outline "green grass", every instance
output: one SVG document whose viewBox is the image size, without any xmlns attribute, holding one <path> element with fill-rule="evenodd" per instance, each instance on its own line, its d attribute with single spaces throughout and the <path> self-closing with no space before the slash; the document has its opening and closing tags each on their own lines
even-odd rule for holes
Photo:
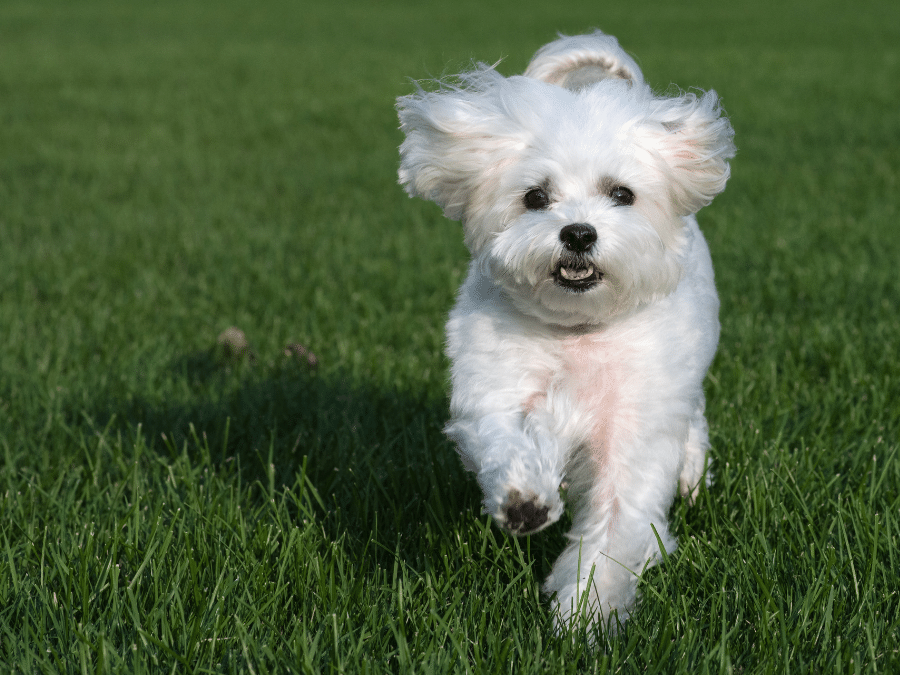
<svg viewBox="0 0 900 675">
<path fill-rule="evenodd" d="M 782 673 L 895 672 L 900 669 L 900 321 L 899 317 L 900 5 L 884 0 L 853 7 L 837 2 L 564 3 L 402 2 L 169 2 L 4 0 L 0 13 L 0 672 Z M 641 579 L 643 601 L 624 633 L 589 650 L 584 628 L 557 637 L 538 587 L 564 543 L 563 524 L 528 539 L 507 539 L 479 513 L 480 493 L 439 431 L 447 415 L 443 323 L 467 264 L 459 228 L 426 202 L 408 200 L 395 182 L 399 141 L 393 99 L 412 90 L 408 80 L 454 72 L 476 57 L 513 74 L 557 31 L 576 33 L 596 26 L 617 35 L 659 91 L 672 84 L 717 89 L 733 122 L 739 151 L 727 191 L 699 216 L 712 250 L 722 302 L 723 339 L 707 383 L 717 481 L 693 509 L 676 502 L 671 519 L 681 547 Z M 256 358 L 227 361 L 215 350 L 216 337 L 231 324 L 246 332 Z M 316 353 L 316 370 L 282 355 L 292 341 Z"/>
</svg>

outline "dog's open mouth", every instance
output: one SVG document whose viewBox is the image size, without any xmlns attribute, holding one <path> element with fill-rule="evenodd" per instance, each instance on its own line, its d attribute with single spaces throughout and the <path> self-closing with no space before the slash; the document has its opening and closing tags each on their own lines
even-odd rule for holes
<svg viewBox="0 0 900 675">
<path fill-rule="evenodd" d="M 602 274 L 595 266 L 583 260 L 561 260 L 552 274 L 557 284 L 565 289 L 577 292 L 582 292 L 591 288 L 600 282 Z"/>
</svg>

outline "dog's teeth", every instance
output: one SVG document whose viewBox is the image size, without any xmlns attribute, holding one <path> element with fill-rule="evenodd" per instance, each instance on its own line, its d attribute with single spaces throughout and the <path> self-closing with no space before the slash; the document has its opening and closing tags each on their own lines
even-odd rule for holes
<svg viewBox="0 0 900 675">
<path fill-rule="evenodd" d="M 582 280 L 589 277 L 593 274 L 593 267 L 590 266 L 582 269 L 571 269 L 564 267 L 560 267 L 560 274 L 565 280 L 575 281 Z"/>
</svg>

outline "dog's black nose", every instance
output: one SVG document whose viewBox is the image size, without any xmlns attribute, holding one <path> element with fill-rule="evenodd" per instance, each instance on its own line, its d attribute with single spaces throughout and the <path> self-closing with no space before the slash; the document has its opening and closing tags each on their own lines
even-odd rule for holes
<svg viewBox="0 0 900 675">
<path fill-rule="evenodd" d="M 567 250 L 577 253 L 582 253 L 588 251 L 597 239 L 597 234 L 595 229 L 590 225 L 583 223 L 575 223 L 563 227 L 560 232 L 560 239 Z"/>
</svg>

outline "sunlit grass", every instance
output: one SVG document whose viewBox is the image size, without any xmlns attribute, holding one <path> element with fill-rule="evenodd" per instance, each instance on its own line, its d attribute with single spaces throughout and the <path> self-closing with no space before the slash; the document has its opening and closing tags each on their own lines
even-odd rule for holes
<svg viewBox="0 0 900 675">
<path fill-rule="evenodd" d="M 764 3 L 623 6 L 456 3 L 218 3 L 9 2 L 0 5 L 0 666 L 2 672 L 744 672 L 890 672 L 899 666 L 900 360 L 898 211 L 900 68 L 897 7 L 882 1 L 861 12 L 837 3 L 786 5 Z M 443 323 L 467 264 L 459 230 L 428 203 L 408 200 L 396 183 L 398 133 L 393 101 L 419 79 L 507 56 L 500 69 L 513 74 L 558 30 L 572 34 L 597 26 L 617 35 L 656 88 L 699 86 L 718 90 L 735 127 L 738 150 L 729 187 L 699 218 L 712 250 L 722 303 L 722 341 L 707 383 L 716 482 L 691 509 L 677 501 L 671 519 L 681 546 L 641 581 L 643 603 L 619 636 L 556 634 L 539 586 L 564 543 L 563 524 L 526 540 L 505 538 L 479 511 L 480 493 L 439 431 L 447 416 Z M 254 356 L 228 360 L 215 341 L 232 324 L 245 332 Z M 284 353 L 295 342 L 315 353 L 317 366 Z"/>
</svg>

